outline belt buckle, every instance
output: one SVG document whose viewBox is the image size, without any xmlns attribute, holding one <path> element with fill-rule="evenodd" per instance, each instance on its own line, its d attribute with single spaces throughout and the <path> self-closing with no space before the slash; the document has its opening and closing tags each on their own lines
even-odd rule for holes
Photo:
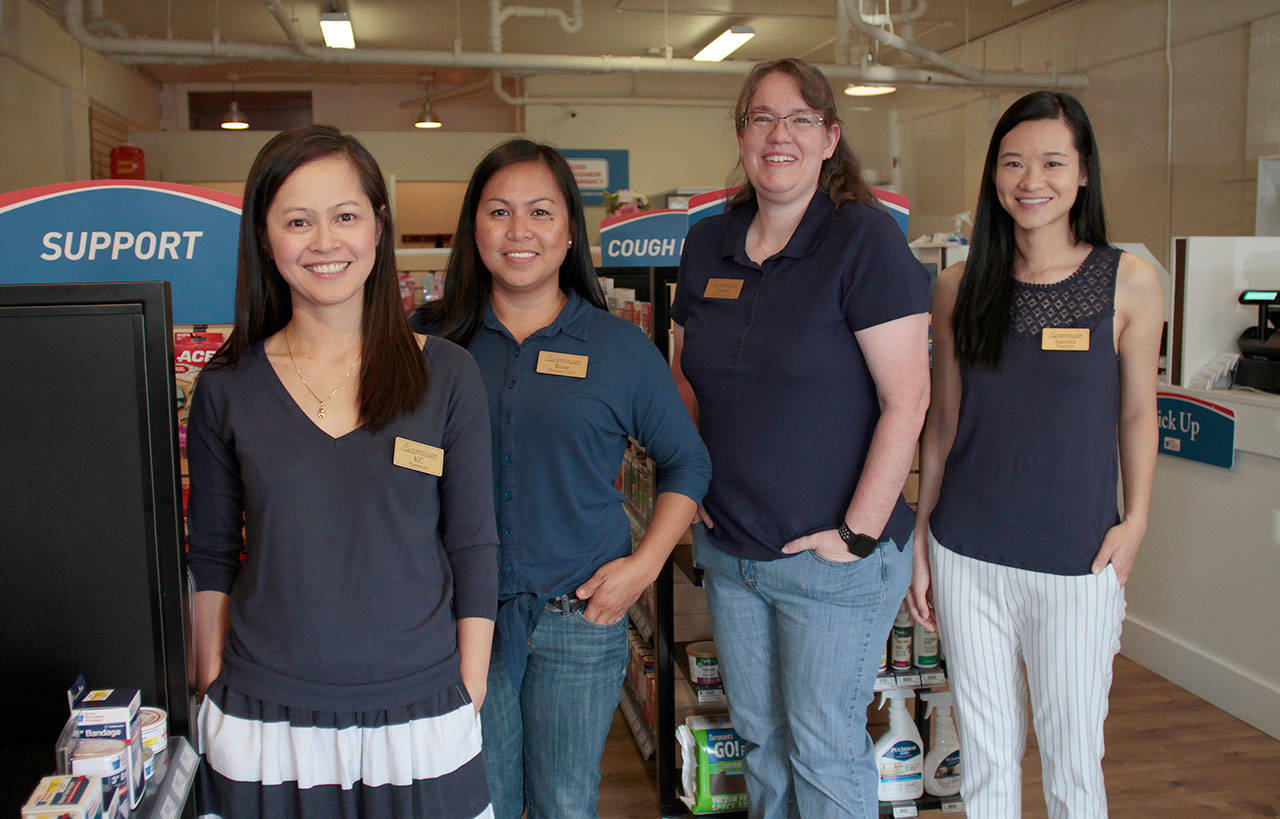
<svg viewBox="0 0 1280 819">
<path fill-rule="evenodd" d="M 548 603 L 554 607 L 554 610 L 559 612 L 562 616 L 566 616 L 583 607 L 583 602 L 574 596 L 572 592 L 549 599 Z"/>
</svg>

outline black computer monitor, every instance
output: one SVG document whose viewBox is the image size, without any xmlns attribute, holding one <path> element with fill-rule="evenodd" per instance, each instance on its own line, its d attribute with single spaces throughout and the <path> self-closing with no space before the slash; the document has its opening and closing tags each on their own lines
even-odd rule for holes
<svg viewBox="0 0 1280 819">
<path fill-rule="evenodd" d="M 91 688 L 137 687 L 144 703 L 163 707 L 170 715 L 170 733 L 189 736 L 182 514 L 178 467 L 170 296 L 167 282 L 0 285 L 0 552 L 0 684 L 9 718 L 0 738 L 0 813 L 13 816 L 40 776 L 54 772 L 54 743 L 68 712 L 64 689 L 83 671 Z"/>
</svg>

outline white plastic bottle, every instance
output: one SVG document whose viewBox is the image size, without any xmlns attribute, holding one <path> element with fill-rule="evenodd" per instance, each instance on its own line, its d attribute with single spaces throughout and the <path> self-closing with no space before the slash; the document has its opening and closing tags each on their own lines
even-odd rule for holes
<svg viewBox="0 0 1280 819">
<path fill-rule="evenodd" d="M 891 703 L 889 729 L 873 746 L 879 775 L 878 800 L 888 802 L 917 799 L 923 794 L 923 743 L 918 730 L 906 707 L 906 700 L 915 696 L 911 689 L 897 688 L 881 692 L 881 709 L 887 699 Z"/>
<path fill-rule="evenodd" d="M 896 671 L 905 671 L 910 669 L 912 661 L 912 618 L 904 600 L 897 615 L 891 632 L 890 645 L 890 660 L 892 668 Z"/>
<path fill-rule="evenodd" d="M 926 703 L 926 719 L 932 714 L 932 744 L 924 759 L 924 788 L 929 794 L 937 796 L 951 796 L 960 792 L 960 754 L 958 736 L 952 714 L 952 694 L 948 691 L 932 691 L 921 695 L 921 699 Z"/>
</svg>

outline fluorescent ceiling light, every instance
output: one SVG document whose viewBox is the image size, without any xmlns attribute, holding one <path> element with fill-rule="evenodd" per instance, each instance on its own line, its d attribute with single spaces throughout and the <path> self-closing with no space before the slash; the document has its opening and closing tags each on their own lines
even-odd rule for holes
<svg viewBox="0 0 1280 819">
<path fill-rule="evenodd" d="M 430 108 L 429 102 L 424 102 L 423 108 L 414 124 L 414 128 L 425 129 L 433 129 L 442 127 L 442 122 L 436 118 Z"/>
<path fill-rule="evenodd" d="M 228 111 L 224 116 L 221 127 L 228 130 L 243 130 L 249 128 L 249 124 L 240 111 L 237 101 L 233 100 Z"/>
<path fill-rule="evenodd" d="M 726 30 L 695 55 L 692 59 L 698 61 L 721 61 L 756 35 L 752 26 L 735 26 Z"/>
<path fill-rule="evenodd" d="M 330 48 L 336 48 L 355 49 L 354 34 L 349 14 L 345 12 L 321 13 L 320 24 L 325 45 Z"/>
<path fill-rule="evenodd" d="M 862 85 L 854 83 L 850 83 L 844 90 L 845 94 L 851 96 L 878 96 L 892 93 L 896 91 L 896 87 L 889 85 Z"/>
</svg>

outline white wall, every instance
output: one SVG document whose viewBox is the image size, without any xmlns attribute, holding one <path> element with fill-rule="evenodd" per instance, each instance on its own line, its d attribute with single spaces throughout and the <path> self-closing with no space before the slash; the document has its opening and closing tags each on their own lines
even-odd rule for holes
<svg viewBox="0 0 1280 819">
<path fill-rule="evenodd" d="M 139 74 L 80 47 L 46 12 L 28 0 L 5 0 L 0 3 L 0 144 L 4 145 L 4 161 L 0 163 L 0 192 L 90 177 L 88 113 L 91 103 L 128 120 L 134 128 L 157 128 L 157 87 Z"/>
<path fill-rule="evenodd" d="M 1275 46 L 1280 39 L 1280 6 L 1273 0 L 1207 4 L 1194 0 L 1097 0 L 1066 6 L 947 54 L 954 59 L 989 69 L 1087 73 L 1090 86 L 1076 93 L 1088 111 L 1100 145 L 1105 200 L 1112 234 L 1117 240 L 1145 243 L 1166 266 L 1171 235 L 1247 235 L 1253 233 L 1253 204 L 1257 156 L 1280 149 L 1280 62 Z M 951 214 L 975 207 L 982 162 L 990 132 L 1003 109 L 1020 95 L 916 94 L 903 97 L 901 112 L 905 192 L 913 197 L 912 234 L 951 228 Z M 1172 109 L 1165 49 L 1165 9 L 1172 9 L 1169 56 L 1172 67 Z M 1166 144 L 1172 131 L 1171 195 L 1166 194 Z"/>
</svg>

